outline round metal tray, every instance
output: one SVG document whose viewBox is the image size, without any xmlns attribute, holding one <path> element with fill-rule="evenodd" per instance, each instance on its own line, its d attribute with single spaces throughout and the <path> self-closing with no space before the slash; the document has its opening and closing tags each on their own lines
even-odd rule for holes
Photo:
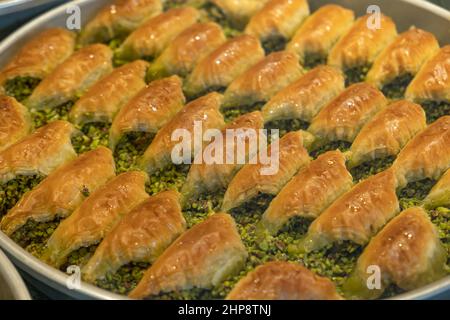
<svg viewBox="0 0 450 320">
<path fill-rule="evenodd" d="M 393 18 L 400 32 L 406 30 L 413 25 L 433 33 L 442 44 L 450 44 L 450 12 L 433 4 L 420 0 L 315 0 L 309 1 L 312 10 L 331 2 L 335 3 L 354 10 L 357 15 L 365 14 L 368 6 L 374 4 L 378 5 L 383 13 Z M 126 299 L 126 297 L 115 294 L 86 283 L 82 283 L 80 288 L 72 290 L 68 288 L 67 283 L 69 276 L 64 273 L 45 264 L 21 248 L 4 234 L 0 231 L 0 245 L 8 254 L 14 263 L 32 279 L 34 283 L 40 284 L 50 291 L 56 292 L 58 298 L 101 299 Z M 44 28 L 57 26 L 65 28 L 68 15 L 66 11 L 70 6 L 78 5 L 81 10 L 83 24 L 100 8 L 107 4 L 109 0 L 77 0 L 58 7 L 40 16 L 13 33 L 0 44 L 0 66 L 4 65 L 25 42 Z M 443 294 L 450 299 L 450 276 L 421 288 L 394 297 L 393 299 L 427 299 L 436 298 Z"/>
<path fill-rule="evenodd" d="M 0 249 L 0 300 L 31 300 L 28 290 L 19 274 L 13 265 L 4 253 Z"/>
</svg>

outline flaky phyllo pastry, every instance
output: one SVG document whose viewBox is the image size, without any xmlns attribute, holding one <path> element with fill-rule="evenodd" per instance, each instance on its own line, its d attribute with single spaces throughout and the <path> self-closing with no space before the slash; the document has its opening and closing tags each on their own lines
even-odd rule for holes
<svg viewBox="0 0 450 320">
<path fill-rule="evenodd" d="M 226 42 L 226 37 L 222 29 L 218 24 L 210 22 L 204 23 L 196 23 L 177 36 L 152 64 L 148 73 L 150 79 L 153 79 L 174 74 L 185 77 L 193 70 L 197 63 L 208 55 L 224 43 Z"/>
<path fill-rule="evenodd" d="M 11 80 L 17 77 L 31 77 L 41 80 L 54 70 L 54 68 L 71 55 L 75 46 L 75 34 L 64 29 L 57 28 L 53 28 L 43 31 L 26 43 L 12 59 L 0 72 L 0 94 L 4 93 L 4 85 L 7 80 Z"/>
<path fill-rule="evenodd" d="M 266 135 L 260 135 L 259 130 L 263 128 L 264 124 L 262 116 L 260 112 L 256 111 L 239 117 L 229 124 L 226 125 L 220 133 L 223 143 L 219 145 L 217 138 L 205 147 L 204 152 L 197 154 L 191 167 L 185 183 L 182 188 L 183 200 L 183 205 L 188 200 L 197 199 L 201 194 L 209 192 L 212 193 L 218 190 L 225 189 L 240 168 L 258 153 L 258 148 L 253 148 L 254 145 L 260 145 L 260 139 L 266 139 Z M 230 148 L 228 139 L 234 140 L 234 145 Z M 230 131 L 234 134 L 231 139 L 227 132 Z M 244 159 L 243 163 L 238 159 Z"/>
<path fill-rule="evenodd" d="M 276 195 L 283 187 L 297 172 L 301 168 L 309 163 L 310 159 L 306 146 L 311 145 L 310 136 L 307 132 L 301 131 L 287 133 L 276 143 L 268 147 L 267 156 L 275 160 L 276 163 L 263 163 L 263 159 L 260 159 L 259 155 L 255 155 L 255 159 L 253 159 L 239 171 L 229 184 L 223 200 L 222 207 L 222 211 L 228 211 L 250 200 L 260 194 Z"/>
<path fill-rule="evenodd" d="M 373 117 L 362 129 L 354 141 L 348 154 L 349 160 L 348 167 L 354 167 L 364 162 L 389 156 L 396 156 L 410 140 L 426 127 L 426 118 L 425 113 L 421 106 L 405 100 L 401 100 L 391 104 Z"/>
<path fill-rule="evenodd" d="M 397 35 L 396 27 L 391 18 L 381 14 L 379 27 L 374 25 L 375 21 L 371 20 L 375 18 L 371 15 L 367 15 L 359 18 L 345 35 L 343 35 L 333 48 L 328 57 L 328 64 L 342 69 L 343 70 L 372 64 L 383 49 L 387 47 L 395 38 Z"/>
<path fill-rule="evenodd" d="M 284 186 L 269 205 L 262 218 L 260 225 L 262 228 L 272 234 L 276 234 L 280 228 L 292 218 L 296 216 L 308 218 L 316 218 L 332 203 L 353 186 L 353 180 L 351 175 L 347 170 L 345 164 L 345 157 L 339 150 L 331 151 L 321 155 L 304 168 Z"/>
<path fill-rule="evenodd" d="M 308 131 L 314 135 L 323 143 L 340 140 L 350 142 L 354 140 L 356 136 L 362 128 L 373 116 L 387 105 L 387 100 L 381 92 L 372 86 L 366 83 L 357 83 L 349 87 L 322 109 L 313 119 Z"/>
<path fill-rule="evenodd" d="M 13 97 L 5 96 L 0 95 L 0 152 L 4 150 L 29 134 L 33 126 L 31 117 L 27 108 L 20 103 Z"/>
<path fill-rule="evenodd" d="M 57 107 L 68 102 L 72 102 L 77 99 L 82 95 L 98 80 L 108 73 L 112 71 L 112 58 L 113 54 L 110 48 L 101 44 L 94 44 L 78 50 L 74 53 L 61 64 L 52 71 L 36 88 L 32 94 L 25 103 L 29 108 L 42 109 L 48 109 Z"/>
<path fill-rule="evenodd" d="M 343 75 L 338 69 L 327 66 L 318 66 L 308 72 L 297 80 L 276 94 L 262 109 L 263 116 L 266 122 L 285 119 L 300 119 L 310 123 L 320 110 L 345 89 L 345 81 Z"/>
<path fill-rule="evenodd" d="M 117 55 L 120 59 L 125 59 L 129 60 L 141 58 L 152 58 L 156 57 L 182 32 L 189 27 L 196 23 L 199 18 L 199 12 L 195 9 L 191 7 L 180 8 L 172 9 L 157 16 L 146 22 L 136 30 L 129 35 L 118 50 Z"/>
<path fill-rule="evenodd" d="M 231 21 L 232 25 L 239 29 L 243 28 L 248 22 L 251 17 L 256 13 L 261 10 L 268 1 L 269 0 L 210 0 L 210 2 L 214 4 L 221 9 L 229 20 Z"/>
<path fill-rule="evenodd" d="M 427 101 L 441 101 L 450 102 L 450 44 L 441 48 L 436 55 L 423 65 L 419 72 L 408 87 L 405 96 L 408 99 L 420 103 Z"/>
<path fill-rule="evenodd" d="M 245 29 L 245 33 L 256 37 L 263 41 L 273 37 L 281 37 L 285 39 L 290 39 L 306 17 L 309 15 L 309 8 L 307 0 L 269 0 L 260 11 L 257 12 L 250 20 Z"/>
<path fill-rule="evenodd" d="M 357 265 L 352 277 L 348 279 L 344 287 L 346 295 L 352 298 L 378 298 L 391 282 L 403 289 L 408 290 L 417 288 L 439 279 L 445 275 L 444 267 L 446 262 L 446 253 L 440 242 L 438 232 L 422 208 L 414 207 L 404 211 L 386 225 L 371 241 L 357 261 Z M 374 285 L 369 278 L 373 273 L 373 266 L 379 268 L 381 278 L 380 288 L 368 288 L 369 284 Z"/>
<path fill-rule="evenodd" d="M 375 61 L 367 76 L 366 80 L 377 87 L 382 88 L 382 86 L 394 80 L 398 77 L 404 75 L 416 75 L 423 63 L 436 54 L 439 49 L 439 43 L 433 34 L 417 28 L 413 28 L 401 34 L 386 48 L 382 51 Z"/>
<path fill-rule="evenodd" d="M 396 193 L 397 183 L 395 176 L 392 170 L 388 169 L 359 183 L 332 203 L 310 226 L 307 234 L 300 245 L 300 249 L 308 252 L 317 250 L 338 241 L 348 240 L 361 245 L 365 244 L 392 218 L 400 211 L 399 204 Z"/>
<path fill-rule="evenodd" d="M 184 88 L 185 92 L 188 96 L 198 96 L 209 90 L 221 89 L 225 88 L 236 78 L 242 74 L 250 67 L 259 61 L 264 58 L 264 52 L 259 41 L 254 37 L 247 35 L 242 35 L 229 40 L 199 62 L 191 73 L 187 78 L 186 83 Z"/>
<path fill-rule="evenodd" d="M 82 203 L 80 207 L 76 210 L 58 226 L 48 241 L 42 259 L 51 265 L 58 267 L 62 265 L 66 260 L 70 253 L 82 247 L 88 247 L 99 243 L 130 210 L 143 201 L 148 198 L 145 188 L 145 184 L 149 177 L 144 172 L 131 171 L 121 174 L 96 190 Z"/>
<path fill-rule="evenodd" d="M 293 38 L 287 46 L 287 50 L 294 52 L 299 55 L 301 62 L 305 63 L 308 59 L 312 60 L 316 59 L 320 61 L 321 59 L 325 60 L 334 45 L 351 27 L 354 21 L 354 12 L 334 4 L 331 4 L 323 6 L 308 17 L 296 32 Z"/>
<path fill-rule="evenodd" d="M 113 150 L 122 136 L 127 133 L 132 132 L 147 132 L 155 134 L 173 118 L 184 106 L 186 100 L 182 90 L 182 80 L 177 76 L 173 76 L 151 82 L 151 83 L 143 88 L 124 106 L 120 110 L 114 119 L 110 131 L 110 146 Z"/>
<path fill-rule="evenodd" d="M 133 261 L 153 263 L 175 239 L 185 231 L 186 223 L 182 214 L 179 202 L 179 194 L 175 191 L 165 191 L 146 199 L 125 215 L 105 237 L 83 270 L 83 275 L 85 280 L 93 282 L 97 279 L 103 278 L 106 274 L 115 272 L 119 267 Z"/>
<path fill-rule="evenodd" d="M 431 179 L 438 179 L 450 166 L 450 116 L 445 116 L 440 118 L 422 131 L 411 140 L 402 150 L 398 155 L 392 167 L 397 177 L 400 186 L 404 186 L 408 183 L 428 178 Z"/>
<path fill-rule="evenodd" d="M 222 114 L 218 111 L 223 100 L 223 96 L 214 92 L 199 98 L 189 103 L 168 122 L 163 128 L 159 130 L 152 142 L 145 152 L 140 162 L 140 166 L 150 174 L 172 163 L 172 153 L 175 146 L 181 142 L 177 140 L 183 137 L 172 139 L 173 134 L 178 128 L 180 133 L 186 131 L 193 135 L 196 123 L 200 124 L 200 128 L 202 128 L 204 132 L 209 129 L 221 129 L 225 124 Z M 192 147 L 191 154 L 185 155 L 183 159 L 190 161 L 191 157 L 195 157 L 196 148 Z"/>
<path fill-rule="evenodd" d="M 0 183 L 4 183 L 14 178 L 19 175 L 47 175 L 63 164 L 75 158 L 76 154 L 71 142 L 71 137 L 77 132 L 72 124 L 65 121 L 59 120 L 50 123 L 38 129 L 31 134 L 0 152 Z"/>
<path fill-rule="evenodd" d="M 120 38 L 125 36 L 139 26 L 148 19 L 162 12 L 163 5 L 161 0 L 115 0 L 114 3 L 109 6 L 104 7 L 92 20 L 90 20 L 81 33 L 80 42 L 85 45 L 96 42 L 107 42 L 115 38 Z"/>
<path fill-rule="evenodd" d="M 228 277 L 240 271 L 244 264 L 248 255 L 237 231 L 234 220 L 230 215 L 222 213 L 216 213 L 190 229 L 178 238 L 154 263 L 147 271 L 137 287 L 128 295 L 133 298 L 143 298 L 165 292 L 194 288 L 209 288 L 219 283 Z"/>
<path fill-rule="evenodd" d="M 276 93 L 299 78 L 303 74 L 303 70 L 298 61 L 298 55 L 284 51 L 272 53 L 252 67 L 243 74 L 237 78 L 230 84 L 225 92 L 224 97 L 223 108 L 234 108 L 238 106 L 250 106 L 259 102 L 266 102 Z"/>
<path fill-rule="evenodd" d="M 82 124 L 92 122 L 102 122 L 111 123 L 117 112 L 134 96 L 146 85 L 144 81 L 148 65 L 147 61 L 137 60 L 116 69 L 113 72 L 101 79 L 95 84 L 75 103 L 70 112 L 70 120 L 76 124 Z"/>
<path fill-rule="evenodd" d="M 446 171 L 446 172 L 431 190 L 427 197 L 425 198 L 424 202 L 424 206 L 430 209 L 435 208 L 441 206 L 450 206 L 450 169 Z"/>
<path fill-rule="evenodd" d="M 340 300 L 343 298 L 337 293 L 334 283 L 327 278 L 318 276 L 306 268 L 299 264 L 289 262 L 273 261 L 257 267 L 256 269 L 248 273 L 247 276 L 240 280 L 227 297 L 228 300 Z"/>
<path fill-rule="evenodd" d="M 85 194 L 93 192 L 109 180 L 115 176 L 115 169 L 114 160 L 110 150 L 101 146 L 100 148 L 85 153 L 54 171 L 35 188 L 24 196 L 2 219 L 0 225 L 1 230 L 7 234 L 10 235 L 22 226 L 29 220 L 33 220 L 39 222 L 50 221 L 57 217 L 67 217 L 86 199 Z"/>
</svg>

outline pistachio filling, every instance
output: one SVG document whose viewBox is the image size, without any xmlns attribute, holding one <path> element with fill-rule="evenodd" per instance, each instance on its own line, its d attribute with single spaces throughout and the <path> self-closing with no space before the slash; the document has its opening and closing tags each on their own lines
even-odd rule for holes
<svg viewBox="0 0 450 320">
<path fill-rule="evenodd" d="M 32 109 L 31 114 L 35 128 L 38 128 L 47 124 L 50 122 L 57 120 L 63 120 L 68 121 L 68 116 L 71 109 L 74 104 L 73 100 L 63 104 L 55 108 L 39 110 Z"/>
<path fill-rule="evenodd" d="M 322 54 L 316 53 L 306 53 L 304 56 L 303 66 L 307 69 L 312 69 L 317 66 L 320 65 L 325 65 L 327 62 L 327 56 Z"/>
<path fill-rule="evenodd" d="M 247 105 L 240 105 L 239 107 L 233 108 L 228 108 L 222 111 L 222 113 L 224 116 L 226 122 L 230 122 L 243 115 L 254 111 L 259 111 L 265 104 L 265 102 L 257 102 Z"/>
<path fill-rule="evenodd" d="M 17 101 L 22 101 L 31 95 L 34 90 L 40 82 L 42 80 L 34 77 L 24 76 L 19 76 L 14 78 L 6 80 L 4 88 L 5 88 L 6 95 L 14 97 Z"/>
<path fill-rule="evenodd" d="M 143 155 L 147 148 L 150 144 L 154 137 L 154 133 L 140 132 L 129 132 L 122 137 L 119 142 L 115 150 L 114 155 L 115 160 L 116 164 L 116 172 L 121 173 L 136 169 L 136 163 L 139 158 Z"/>
<path fill-rule="evenodd" d="M 262 40 L 262 47 L 264 48 L 266 55 L 267 55 L 273 52 L 276 52 L 284 50 L 288 41 L 286 38 L 280 35 L 274 35 Z"/>
<path fill-rule="evenodd" d="M 347 68 L 344 72 L 346 84 L 346 86 L 349 86 L 356 83 L 363 82 L 365 79 L 367 74 L 371 67 L 370 65 L 361 65 L 363 66 L 358 66 L 350 68 Z"/>
<path fill-rule="evenodd" d="M 290 132 L 295 131 L 301 130 L 305 130 L 309 127 L 309 123 L 300 119 L 284 119 L 282 120 L 278 120 L 272 121 L 266 124 L 265 128 L 269 130 L 274 129 L 278 129 L 280 137 L 281 137 Z"/>
<path fill-rule="evenodd" d="M 427 122 L 430 124 L 434 122 L 443 116 L 447 116 L 450 115 L 450 102 L 441 101 L 439 102 L 432 101 L 428 101 L 421 104 L 423 108 L 425 111 L 427 118 Z"/>
<path fill-rule="evenodd" d="M 343 152 L 348 151 L 352 144 L 346 141 L 339 140 L 337 141 L 333 141 L 316 148 L 310 152 L 310 154 L 313 158 L 317 158 L 320 155 L 326 152 L 331 151 L 338 149 Z"/>
<path fill-rule="evenodd" d="M 371 176 L 381 172 L 387 169 L 391 166 L 395 159 L 396 158 L 392 156 L 371 160 L 351 169 L 350 172 L 352 175 L 355 182 L 363 180 Z"/>
<path fill-rule="evenodd" d="M 412 76 L 410 73 L 399 76 L 389 83 L 384 85 L 382 89 L 383 94 L 388 98 L 391 99 L 399 99 L 403 98 L 405 93 L 406 89 L 413 78 L 413 74 Z"/>
</svg>

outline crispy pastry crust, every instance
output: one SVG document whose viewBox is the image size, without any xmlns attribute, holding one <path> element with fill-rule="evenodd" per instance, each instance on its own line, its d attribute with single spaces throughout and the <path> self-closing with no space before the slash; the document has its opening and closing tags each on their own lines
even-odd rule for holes
<svg viewBox="0 0 450 320">
<path fill-rule="evenodd" d="M 113 54 L 110 48 L 101 44 L 94 44 L 79 50 L 74 53 L 61 64 L 38 85 L 32 94 L 25 103 L 27 107 L 38 109 L 49 109 L 54 108 L 70 101 L 73 101 L 82 95 L 98 80 L 112 71 L 112 58 Z"/>
<path fill-rule="evenodd" d="M 266 122 L 284 119 L 300 119 L 310 123 L 315 115 L 316 116 L 321 109 L 344 90 L 345 86 L 345 81 L 341 72 L 337 69 L 327 66 L 318 66 L 310 71 L 278 93 L 264 106 L 262 110 L 263 116 Z"/>
<path fill-rule="evenodd" d="M 18 102 L 13 97 L 3 96 L 0 95 L 0 152 L 4 150 L 29 134 L 32 129 L 33 125 L 28 109 Z"/>
<path fill-rule="evenodd" d="M 66 217 L 72 213 L 84 200 L 83 190 L 94 191 L 115 176 L 115 167 L 112 152 L 108 149 L 100 146 L 99 148 L 81 155 L 74 160 L 62 166 L 53 172 L 34 189 L 26 194 L 3 218 L 0 224 L 1 230 L 10 236 L 15 231 L 25 224 L 28 220 L 32 219 L 39 222 L 49 221 L 58 216 L 62 217 Z"/>
<path fill-rule="evenodd" d="M 262 9 L 269 0 L 212 0 L 210 1 L 219 7 L 232 22 L 234 26 L 241 29 L 246 25 L 252 16 Z"/>
<path fill-rule="evenodd" d="M 227 297 L 227 300 L 341 300 L 342 298 L 337 292 L 334 283 L 327 278 L 318 276 L 306 268 L 299 264 L 289 262 L 273 261 L 257 267 L 254 271 L 252 271 L 245 277 L 239 281 Z"/>
<path fill-rule="evenodd" d="M 144 298 L 151 295 L 156 295 L 160 293 L 193 288 L 209 288 L 219 283 L 228 277 L 238 272 L 243 266 L 247 257 L 247 253 L 238 233 L 233 219 L 229 214 L 215 213 L 206 220 L 194 226 L 178 238 L 156 261 L 147 271 L 138 285 L 130 294 L 130 298 Z"/>
<path fill-rule="evenodd" d="M 117 112 L 134 96 L 146 85 L 144 80 L 147 69 L 149 65 L 146 61 L 138 60 L 116 69 L 111 73 L 100 80 L 89 89 L 75 104 L 72 108 L 69 115 L 72 122 L 76 124 L 82 124 L 90 122 L 102 122 L 111 123 Z"/>
<path fill-rule="evenodd" d="M 432 209 L 441 206 L 450 206 L 450 168 L 434 186 L 424 201 L 424 206 L 429 209 Z"/>
<path fill-rule="evenodd" d="M 179 202 L 180 195 L 175 191 L 165 191 L 149 198 L 137 206 L 123 217 L 117 225 L 104 239 L 100 244 L 95 253 L 83 270 L 84 280 L 92 282 L 103 277 L 108 273 L 113 273 L 123 265 L 133 261 L 144 261 L 152 264 L 175 239 L 185 231 L 186 225 Z"/>
</svg>

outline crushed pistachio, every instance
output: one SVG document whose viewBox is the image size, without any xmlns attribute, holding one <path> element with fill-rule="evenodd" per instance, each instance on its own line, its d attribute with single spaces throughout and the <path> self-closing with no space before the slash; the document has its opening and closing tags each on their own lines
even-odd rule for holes
<svg viewBox="0 0 450 320">
<path fill-rule="evenodd" d="M 309 123 L 304 121 L 300 119 L 288 119 L 284 120 L 280 120 L 272 121 L 266 124 L 265 128 L 269 130 L 272 129 L 278 129 L 280 137 L 281 137 L 288 133 L 289 132 L 301 130 L 305 130 L 309 127 Z"/>
<path fill-rule="evenodd" d="M 165 168 L 154 173 L 149 177 L 149 181 L 146 187 L 146 191 L 151 195 L 153 195 L 162 191 L 171 189 L 179 191 L 184 183 L 186 179 L 189 169 L 189 165 L 170 165 Z"/>
<path fill-rule="evenodd" d="M 26 76 L 20 76 L 10 79 L 5 82 L 5 89 L 6 95 L 14 97 L 17 101 L 22 101 L 31 95 L 34 90 L 40 82 L 42 80 L 37 78 Z"/>
<path fill-rule="evenodd" d="M 362 82 L 365 80 L 367 74 L 371 67 L 370 65 L 362 65 L 364 66 L 359 66 L 351 68 L 349 68 L 344 71 L 346 82 L 346 86 L 350 86 L 350 85 L 355 83 Z"/>
<path fill-rule="evenodd" d="M 72 138 L 72 144 L 75 150 L 78 154 L 86 152 L 97 148 L 100 146 L 108 146 L 109 142 L 109 125 L 104 123 L 88 123 L 77 128 L 81 131 L 81 134 L 77 135 Z"/>
<path fill-rule="evenodd" d="M 63 120 L 68 121 L 68 115 L 74 103 L 72 100 L 66 103 L 59 106 L 55 108 L 39 110 L 33 109 L 31 110 L 31 114 L 35 128 L 38 128 L 45 125 L 50 122 L 57 120 Z"/>
<path fill-rule="evenodd" d="M 306 53 L 304 57 L 303 66 L 307 69 L 313 69 L 313 68 L 318 66 L 319 65 L 323 65 L 327 63 L 327 56 L 322 54 L 314 53 Z"/>
<path fill-rule="evenodd" d="M 228 108 L 222 111 L 222 113 L 224 116 L 226 122 L 230 122 L 234 120 L 238 117 L 245 114 L 255 111 L 259 111 L 264 106 L 265 102 L 257 102 L 249 105 L 241 105 L 237 107 L 233 108 Z"/>
<path fill-rule="evenodd" d="M 427 118 L 427 123 L 430 124 L 434 122 L 443 116 L 447 116 L 450 115 L 450 102 L 446 102 L 442 101 L 440 102 L 428 101 L 421 104 L 423 108 L 425 111 Z"/>
<path fill-rule="evenodd" d="M 115 150 L 114 155 L 115 160 L 116 164 L 116 172 L 121 173 L 136 169 L 136 164 L 138 159 L 143 155 L 147 148 L 150 144 L 154 137 L 154 133 L 140 132 L 131 132 L 124 135 L 120 140 Z"/>
<path fill-rule="evenodd" d="M 346 141 L 338 140 L 340 141 L 333 141 L 323 145 L 311 151 L 310 154 L 313 158 L 317 158 L 320 155 L 326 152 L 331 151 L 338 149 L 343 152 L 345 152 L 349 150 L 352 144 Z"/>
<path fill-rule="evenodd" d="M 87 264 L 87 263 L 91 257 L 92 257 L 96 250 L 98 246 L 98 244 L 97 244 L 86 247 L 82 247 L 70 253 L 70 255 L 68 256 L 66 261 L 60 268 L 61 271 L 65 272 L 69 266 L 73 266 L 73 265 L 77 266 L 82 267 Z"/>
<path fill-rule="evenodd" d="M 133 262 L 119 268 L 116 273 L 110 273 L 106 274 L 105 278 L 96 281 L 96 285 L 102 288 L 113 292 L 119 294 L 127 295 L 132 289 L 136 287 L 139 282 L 142 278 L 145 272 L 150 266 L 150 264 L 145 262 Z"/>
<path fill-rule="evenodd" d="M 387 169 L 391 166 L 395 159 L 396 158 L 392 156 L 371 160 L 351 169 L 350 172 L 352 175 L 355 182 L 363 180 L 371 176 L 381 172 Z"/>
<path fill-rule="evenodd" d="M 407 73 L 396 78 L 392 81 L 389 83 L 384 85 L 382 89 L 383 94 L 388 98 L 391 99 L 399 99 L 403 98 L 405 93 L 406 89 L 413 78 L 413 75 Z"/>
<path fill-rule="evenodd" d="M 267 55 L 273 52 L 281 51 L 285 49 L 287 43 L 287 39 L 284 37 L 280 35 L 276 36 L 272 36 L 268 38 L 262 40 L 262 47 L 264 48 L 266 55 Z"/>
</svg>

